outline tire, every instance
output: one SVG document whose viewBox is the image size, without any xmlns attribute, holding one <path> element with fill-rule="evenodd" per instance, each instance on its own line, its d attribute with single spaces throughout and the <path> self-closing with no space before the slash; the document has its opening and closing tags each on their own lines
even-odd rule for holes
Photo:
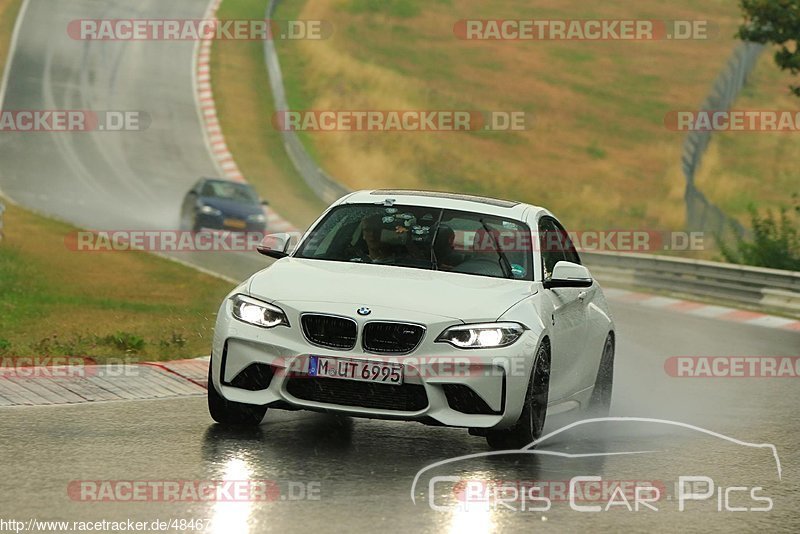
<svg viewBox="0 0 800 534">
<path fill-rule="evenodd" d="M 225 426 L 259 426 L 267 411 L 267 407 L 228 401 L 218 393 L 212 381 L 211 364 L 209 364 L 207 395 L 209 413 L 214 421 Z"/>
<path fill-rule="evenodd" d="M 588 409 L 590 415 L 594 417 L 605 417 L 609 414 L 613 390 L 613 377 L 615 345 L 614 337 L 613 333 L 609 333 L 604 344 L 603 352 Z"/>
<path fill-rule="evenodd" d="M 545 340 L 538 349 L 533 369 L 526 393 L 525 403 L 519 419 L 511 428 L 502 430 L 489 430 L 486 435 L 487 442 L 492 449 L 514 449 L 523 447 L 541 437 L 546 417 L 549 388 L 551 356 L 549 343 Z"/>
</svg>

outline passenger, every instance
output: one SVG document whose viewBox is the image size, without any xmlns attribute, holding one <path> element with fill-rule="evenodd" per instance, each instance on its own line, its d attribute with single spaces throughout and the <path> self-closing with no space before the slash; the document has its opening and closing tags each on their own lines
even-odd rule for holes
<svg viewBox="0 0 800 534">
<path fill-rule="evenodd" d="M 436 238 L 433 247 L 437 263 L 437 268 L 440 270 L 451 271 L 460 262 L 454 248 L 455 238 L 455 233 L 453 229 L 448 226 L 440 226 L 436 234 Z"/>
</svg>

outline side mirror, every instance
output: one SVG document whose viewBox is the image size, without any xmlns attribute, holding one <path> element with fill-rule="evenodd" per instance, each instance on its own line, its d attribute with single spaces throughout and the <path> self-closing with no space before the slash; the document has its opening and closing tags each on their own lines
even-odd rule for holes
<svg viewBox="0 0 800 534">
<path fill-rule="evenodd" d="M 285 257 L 289 255 L 288 250 L 291 239 L 291 234 L 287 233 L 277 233 L 275 234 L 270 234 L 265 236 L 261 242 L 256 248 L 259 253 L 277 259 Z"/>
<path fill-rule="evenodd" d="M 567 287 L 583 288 L 592 286 L 593 281 L 591 275 L 587 268 L 578 264 L 566 261 L 560 261 L 555 265 L 551 277 L 543 282 L 544 289 L 549 289 Z"/>
</svg>

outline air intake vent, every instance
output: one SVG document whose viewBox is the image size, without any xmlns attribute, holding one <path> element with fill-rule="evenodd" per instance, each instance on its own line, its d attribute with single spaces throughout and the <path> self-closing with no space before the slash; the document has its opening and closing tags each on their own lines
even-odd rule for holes
<svg viewBox="0 0 800 534">
<path fill-rule="evenodd" d="M 465 414 L 482 415 L 489 415 L 503 413 L 492 410 L 486 402 L 470 387 L 462 384 L 442 384 L 448 404 L 452 409 Z"/>
<path fill-rule="evenodd" d="M 428 401 L 425 389 L 422 385 L 414 384 L 393 385 L 319 377 L 310 377 L 302 375 L 288 379 L 287 392 L 296 398 L 316 402 L 346 406 L 414 412 L 419 411 L 427 407 Z"/>
<path fill-rule="evenodd" d="M 272 366 L 264 363 L 252 363 L 236 375 L 230 382 L 230 386 L 251 391 L 257 391 L 267 389 L 270 384 L 274 374 Z"/>
</svg>

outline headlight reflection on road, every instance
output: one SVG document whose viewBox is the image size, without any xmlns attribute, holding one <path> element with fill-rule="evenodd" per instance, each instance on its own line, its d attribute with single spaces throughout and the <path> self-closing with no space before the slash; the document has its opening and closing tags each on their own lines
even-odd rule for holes
<svg viewBox="0 0 800 534">
<path fill-rule="evenodd" d="M 455 507 L 450 518 L 449 529 L 450 534 L 459 534 L 484 533 L 494 531 L 493 511 L 488 504 L 485 506 L 471 506 L 467 507 L 459 506 Z"/>
<path fill-rule="evenodd" d="M 467 534 L 492 532 L 494 528 L 493 510 L 488 500 L 478 499 L 472 499 L 467 490 L 467 485 L 471 482 L 477 482 L 481 484 L 492 477 L 492 473 L 485 471 L 475 471 L 463 476 L 460 489 L 455 491 L 458 503 L 453 507 L 449 520 L 448 532 L 452 534 Z"/>
<path fill-rule="evenodd" d="M 211 519 L 210 532 L 217 534 L 249 534 L 250 530 L 249 522 L 253 509 L 254 502 L 250 500 L 242 501 L 226 501 L 216 500 L 211 512 Z M 242 481 L 249 480 L 252 473 L 251 469 L 247 462 L 240 458 L 233 457 L 226 461 L 221 479 L 225 481 Z"/>
</svg>

